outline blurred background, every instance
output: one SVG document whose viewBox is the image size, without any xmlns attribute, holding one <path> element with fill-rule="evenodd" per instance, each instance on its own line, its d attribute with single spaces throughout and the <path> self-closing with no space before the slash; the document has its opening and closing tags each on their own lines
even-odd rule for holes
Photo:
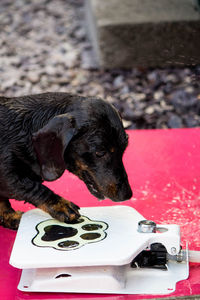
<svg viewBox="0 0 200 300">
<path fill-rule="evenodd" d="M 0 95 L 13 97 L 30 94 L 48 92 L 64 92 L 77 93 L 87 96 L 102 97 L 114 105 L 121 113 L 125 128 L 134 129 L 200 127 L 200 1 L 196 0 L 94 0 L 0 0 Z"/>
</svg>

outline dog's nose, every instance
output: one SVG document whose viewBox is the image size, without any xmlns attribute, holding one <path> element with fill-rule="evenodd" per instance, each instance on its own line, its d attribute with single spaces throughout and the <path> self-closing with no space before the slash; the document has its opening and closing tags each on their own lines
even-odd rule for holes
<svg viewBox="0 0 200 300">
<path fill-rule="evenodd" d="M 122 189 L 120 193 L 120 195 L 119 195 L 121 200 L 119 201 L 124 201 L 130 199 L 132 196 L 132 191 L 130 186 L 129 185 L 123 188 Z"/>
<path fill-rule="evenodd" d="M 132 197 L 132 192 L 131 188 L 129 184 L 124 184 L 124 186 L 123 184 L 118 192 L 117 197 L 114 198 L 116 199 L 111 199 L 116 202 L 120 202 L 128 200 Z"/>
<path fill-rule="evenodd" d="M 132 191 L 130 187 L 130 185 L 126 193 L 125 194 L 125 199 L 127 200 L 131 198 L 132 196 Z"/>
</svg>

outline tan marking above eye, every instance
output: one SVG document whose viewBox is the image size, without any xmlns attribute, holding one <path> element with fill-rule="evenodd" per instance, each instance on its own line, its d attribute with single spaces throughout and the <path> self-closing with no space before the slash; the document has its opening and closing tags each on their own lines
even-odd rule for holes
<svg viewBox="0 0 200 300">
<path fill-rule="evenodd" d="M 112 153 L 115 152 L 115 148 L 113 146 L 110 150 Z"/>
<path fill-rule="evenodd" d="M 78 160 L 76 160 L 76 164 L 77 166 L 80 170 L 84 170 L 88 169 L 87 165 L 86 165 L 82 162 Z"/>
</svg>

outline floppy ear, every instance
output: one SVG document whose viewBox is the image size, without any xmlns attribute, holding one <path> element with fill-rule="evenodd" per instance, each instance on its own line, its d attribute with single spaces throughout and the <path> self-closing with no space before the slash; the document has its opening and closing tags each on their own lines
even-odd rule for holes
<svg viewBox="0 0 200 300">
<path fill-rule="evenodd" d="M 66 148 L 75 133 L 75 121 L 73 117 L 67 113 L 60 115 L 56 116 L 49 121 L 46 125 L 37 132 L 33 134 L 33 138 L 32 139 L 34 148 L 40 165 L 41 171 L 41 175 L 43 179 L 48 181 L 52 181 L 56 179 L 62 175 L 65 169 L 64 154 Z"/>
</svg>

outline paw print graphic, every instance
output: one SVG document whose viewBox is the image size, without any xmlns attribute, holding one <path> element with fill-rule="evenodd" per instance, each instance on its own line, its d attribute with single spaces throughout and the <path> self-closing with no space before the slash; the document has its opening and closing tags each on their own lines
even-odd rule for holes
<svg viewBox="0 0 200 300">
<path fill-rule="evenodd" d="M 32 239 L 32 243 L 36 246 L 41 247 L 51 247 L 58 250 L 74 250 L 79 248 L 87 244 L 91 243 L 98 242 L 106 238 L 107 234 L 105 231 L 108 227 L 106 223 L 102 221 L 97 221 L 91 220 L 85 216 L 81 216 L 77 222 L 73 223 L 65 223 L 58 221 L 54 219 L 49 219 L 39 223 L 36 227 L 37 232 L 36 236 Z"/>
</svg>

